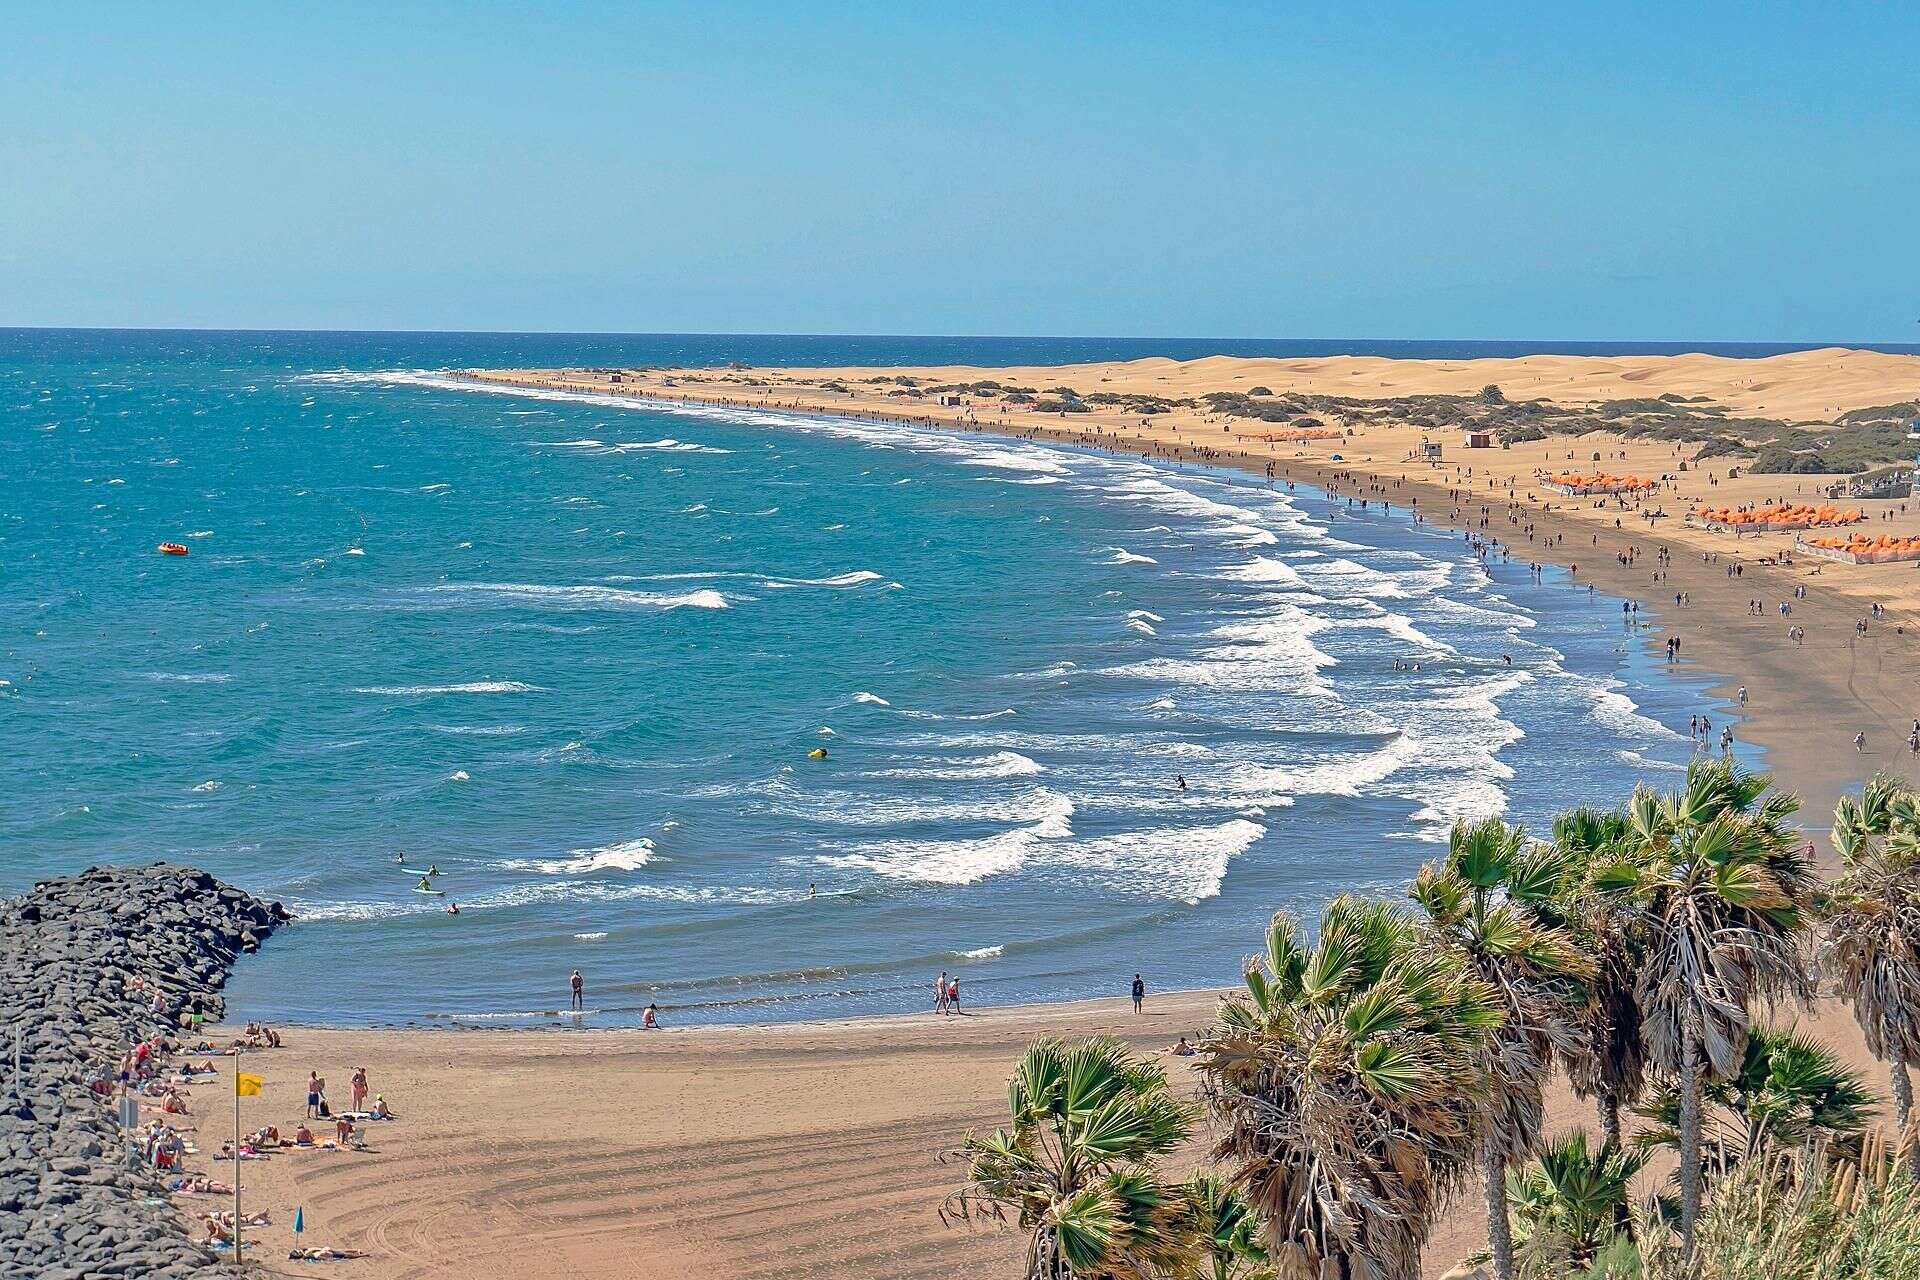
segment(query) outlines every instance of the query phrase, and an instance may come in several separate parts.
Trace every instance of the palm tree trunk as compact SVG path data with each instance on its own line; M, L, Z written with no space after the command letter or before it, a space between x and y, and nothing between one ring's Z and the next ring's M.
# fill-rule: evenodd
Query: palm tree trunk
M1909 1121L1912 1114L1913 1097L1905 1046L1899 1036L1893 1038L1890 1068L1891 1087L1896 1106L1896 1114L1903 1145L1906 1145ZM1920 1144L1915 1144L1909 1154L1910 1174L1920 1178Z
M1691 1263L1702 1196L1702 1173L1700 1157L1702 1089L1701 1038L1698 1010L1688 1009L1682 1020L1682 1055L1679 1084L1680 1094L1679 1114L1682 1258L1683 1268Z
M1489 1245L1495 1280L1513 1280L1513 1248L1504 1183L1505 1160L1490 1142L1482 1151L1482 1164L1487 1204Z
M1893 1039L1890 1069L1892 1092L1896 1105L1896 1120L1903 1130L1909 1119L1913 1098L1904 1044L1897 1037Z
M1037 1229L1030 1243L1028 1269L1028 1280L1062 1280L1069 1275L1064 1257L1060 1253L1057 1233L1050 1227L1043 1226Z
M1611 1151L1619 1148L1622 1140L1620 1099L1617 1091L1610 1086L1602 1085L1599 1090L1596 1101L1603 1151Z
M1595 1098L1602 1138L1602 1155L1619 1150L1622 1143L1621 1110L1619 1091L1611 1085L1601 1084ZM1632 1225L1629 1205L1624 1200L1613 1207L1613 1226L1616 1232L1632 1237Z

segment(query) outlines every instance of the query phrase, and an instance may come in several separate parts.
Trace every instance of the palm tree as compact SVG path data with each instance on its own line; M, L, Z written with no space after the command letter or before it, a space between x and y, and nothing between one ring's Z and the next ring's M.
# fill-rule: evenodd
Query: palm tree
M1562 895L1562 921L1574 931L1594 965L1585 982L1589 998L1582 1010L1586 1051L1563 1058L1575 1093L1596 1103L1603 1148L1616 1150L1622 1143L1621 1108L1636 1103L1645 1088L1647 1067L1641 1013L1634 993L1639 951L1631 931L1632 917L1613 898L1588 892L1587 877L1594 866L1611 864L1630 832L1625 812L1583 806L1557 816L1553 824L1553 844L1569 868L1569 891Z
M967 1220L977 1213L1004 1222L1010 1214L1029 1236L1026 1280L1133 1280L1198 1274L1202 1247L1195 1204L1180 1186L1163 1178L1157 1161L1187 1140L1197 1109L1170 1096L1165 1075L1157 1066L1136 1059L1119 1040L1099 1037L1070 1045L1050 1038L1030 1045L1008 1085L1011 1126L986 1137L968 1135L957 1155L969 1163L968 1181L949 1196L941 1214Z
M1704 1167L1724 1172L1770 1148L1794 1152L1814 1140L1845 1151L1856 1152L1874 1097L1861 1076L1844 1065L1826 1044L1797 1031L1757 1027L1747 1037L1740 1069L1731 1077L1705 1086L1701 1160ZM1679 1094L1671 1086L1656 1093L1640 1111L1656 1125L1638 1135L1635 1144L1647 1150L1659 1146L1678 1146Z
M1201 1272L1212 1280L1276 1280L1265 1249L1259 1241L1259 1223L1250 1205L1215 1172L1203 1170L1189 1177L1183 1189L1196 1210L1200 1242L1207 1261Z
M1519 1243L1551 1248L1561 1271L1590 1265L1602 1250L1620 1235L1628 1213L1630 1184L1650 1159L1649 1151L1602 1146L1592 1151L1585 1130L1575 1130L1547 1141L1535 1162L1507 1175L1506 1196L1514 1217Z
M1680 1150L1682 1260L1690 1264L1701 1199L1701 1106L1706 1080L1730 1078L1739 1070L1755 1001L1806 992L1806 981L1796 946L1812 884L1811 868L1787 822L1799 806L1796 797L1770 792L1770 777L1740 771L1731 761L1696 761L1689 767L1685 789L1661 795L1637 788L1628 805L1629 833L1614 861L1594 869L1593 884L1630 915L1630 926L1643 941L1634 987L1649 1055L1654 1063L1677 1077Z
M1219 1027L1199 1045L1206 1101L1224 1129L1215 1154L1232 1161L1231 1177L1262 1220L1264 1243L1279 1276L1341 1280L1413 1280L1438 1206L1471 1169L1489 1100L1482 1058L1501 1017L1497 994L1449 951L1426 945L1411 915L1387 904L1341 896L1324 910L1314 947L1302 946L1294 919L1277 914L1268 930L1264 955L1248 960L1245 992L1222 1001Z
M1821 909L1828 929L1828 953L1841 996L1849 1003L1870 1051L1887 1063L1898 1122L1904 1130L1912 1122L1913 1100L1908 1064L1920 1058L1920 802L1904 782L1881 774L1868 782L1858 802L1844 796L1836 808L1832 839L1844 863L1841 876L1830 887Z
M1570 935L1532 911L1529 904L1549 902L1564 876L1564 860L1551 847L1529 843L1523 830L1493 818L1454 825L1444 861L1421 869L1410 895L1426 911L1429 937L1495 992L1503 1021L1484 1046L1482 1068L1490 1088L1491 1105L1483 1123L1480 1154L1492 1258L1497 1280L1513 1280L1513 1245L1504 1189L1506 1170L1532 1153L1540 1139L1544 1115L1544 1088L1556 1054L1577 1056L1581 1035L1575 1018L1586 997L1580 981L1592 971L1591 962L1577 950Z

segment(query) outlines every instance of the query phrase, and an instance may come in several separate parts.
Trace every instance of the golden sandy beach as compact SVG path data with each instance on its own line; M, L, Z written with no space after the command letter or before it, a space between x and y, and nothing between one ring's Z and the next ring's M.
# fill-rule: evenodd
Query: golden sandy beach
M1108 1000L854 1020L658 1031L538 1031L287 1030L285 1048L247 1054L246 1069L266 1076L265 1095L244 1100L246 1129L273 1122L288 1136L303 1111L306 1071L319 1070L335 1099L359 1065L401 1118L366 1126L369 1151L295 1150L244 1165L245 1210L272 1214L252 1255L282 1274L311 1275L315 1264L286 1262L294 1207L304 1209L303 1243L367 1250L369 1259L324 1264L326 1274L352 1280L470 1277L474 1280L676 1280L703 1276L721 1280L977 1280L1017 1274L1023 1243L1015 1230L944 1224L936 1211L963 1171L938 1159L970 1129L987 1130L1004 1120L1006 1077L1027 1041L1042 1035L1118 1034L1157 1058L1189 1090L1186 1061L1164 1050L1210 1021L1215 993L1152 995L1142 1018L1131 1015L1123 992ZM1430 1277L1484 1245L1484 1211L1470 1192L1450 1210L1425 1258ZM221 1079L193 1089L202 1153L189 1164L224 1178L231 1166L205 1158L230 1128L231 1059L221 1059ZM1829 1040L1878 1087L1884 1080L1847 1012L1826 1003L1800 1023ZM1593 1123L1592 1110L1558 1081L1550 1093L1550 1131ZM225 1197L184 1197L183 1202L231 1206ZM1186 1158L1197 1164L1207 1153L1198 1141Z
M323 1264L344 1280L414 1277L923 1277L956 1280L1014 1273L1022 1245L1014 1232L942 1224L936 1210L961 1171L938 1160L970 1128L991 1128L1003 1114L1005 1079L1023 1044L1037 1035L1115 1032L1156 1054L1207 1024L1217 992L1154 995L1140 1019L1126 1009L1124 959L1112 1000L744 1028L481 1032L288 1029L285 1048L247 1057L268 1078L265 1097L247 1100L247 1129L271 1121L290 1134L311 1067L343 1098L350 1072L363 1064L401 1119L369 1127L369 1152L291 1152L245 1166L249 1208L271 1210L258 1257L292 1275L315 1267L284 1262L294 1207L305 1209L306 1243L368 1249L368 1260ZM1683 657L1750 691L1740 736L1764 745L1781 784L1806 796L1805 824L1819 843L1834 799L1876 770L1917 773L1903 739L1920 710L1920 572L1912 565L1759 565L1788 535L1740 539L1681 526L1679 508L1709 496L1718 503L1811 492L1820 476L1728 476L1725 457L1689 471L1659 498L1675 518L1646 523L1541 493L1532 473L1600 450L1609 469L1671 471L1684 452L1662 443L1564 437L1468 454L1448 439L1439 465L1415 458L1419 428L1372 424L1345 440L1273 447L1247 437L1263 424L1223 423L1198 410L1158 415L1009 415L978 406L905 406L874 389L841 396L817 384L875 375L865 370L630 373L616 387L604 373L516 371L485 376L548 387L891 416L1245 467L1419 509L1438 524L1492 510L1487 532L1537 560L1577 564L1580 582L1645 600L1657 619L1647 643L1680 636ZM1491 362L1158 360L1049 370L885 370L930 378L1202 391L1230 386L1346 387L1367 382L1371 396L1504 385L1513 393L1591 399L1664 390L1807 419L1920 395L1920 358L1814 351L1760 362L1691 357L1591 361L1555 356ZM1455 1206L1426 1256L1430 1276L1484 1244L1482 1212L1469 1196ZM1845 1011L1825 1002L1802 1018L1880 1085L1883 1079ZM219 1082L194 1090L203 1169L226 1123L230 1058ZM1550 1129L1592 1121L1562 1083L1554 1088ZM1791 620L1806 631L1805 645L1790 643L1777 604L1804 586ZM1888 502L1895 528L1920 531L1920 506ZM1654 581L1658 545L1672 548L1670 576ZM1854 630L1876 601L1888 615Z

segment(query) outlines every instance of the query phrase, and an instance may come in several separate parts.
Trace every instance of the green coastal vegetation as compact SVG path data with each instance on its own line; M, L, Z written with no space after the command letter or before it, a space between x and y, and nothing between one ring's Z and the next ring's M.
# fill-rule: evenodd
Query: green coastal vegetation
M1265 386L1179 398L1105 392L1081 394L1066 386L1040 391L990 380L933 384L909 375L874 375L863 381L889 387L888 396L915 399L956 393L1058 415L1106 410L1151 417L1181 408L1285 426L1312 427L1331 421L1350 428L1373 424L1409 424L1428 430L1485 430L1505 444L1599 433L1695 445L1701 458L1729 457L1751 473L1859 475L1910 463L1920 448L1908 433L1920 429L1920 399L1858 408L1841 413L1834 421L1798 421L1737 414L1703 396L1660 395L1569 406L1543 399L1511 400L1497 384L1471 395L1431 394L1378 398L1273 391ZM822 388L845 393L845 383L826 382Z
M1445 855L1421 870L1405 903L1343 896L1326 906L1315 931L1280 913L1186 1063L1199 1077L1196 1097L1174 1086L1165 1069L1112 1038L1031 1044L1009 1081L1009 1124L989 1135L968 1135L953 1157L967 1168L942 1215L999 1222L1025 1234L1027 1280L1418 1280L1427 1243L1448 1203L1470 1184L1487 1194L1487 1249L1455 1270L1507 1280L1920 1280L1920 1116L1914 1113L1908 1063L1920 1052L1920 793L1884 775L1838 805L1831 833L1840 871L1823 880L1794 821L1798 800L1731 762L1696 760L1678 790L1639 788L1620 806L1563 813L1542 838L1497 819L1455 825ZM1818 1040L1771 1016L1820 988L1845 1000L1888 1076L1891 1133L1875 1129L1876 1089ZM1544 1092L1559 1071L1595 1110L1596 1131L1547 1132ZM1213 1164L1182 1179L1170 1171L1200 1144Z
M1213 392L1202 398L1213 413L1274 423L1294 423L1303 417L1330 417L1348 424L1407 423L1429 430L1487 430L1506 443L1599 432L1698 445L1701 457L1725 456L1744 460L1743 465L1752 472L1856 474L1912 458L1917 450L1908 433L1920 419L1920 400L1861 408L1842 413L1834 422L1799 422L1735 414L1701 396L1684 397L1670 393L1656 397L1607 400L1593 405L1563 405L1544 400L1511 401L1496 384L1475 395L1421 395L1376 399L1297 393Z

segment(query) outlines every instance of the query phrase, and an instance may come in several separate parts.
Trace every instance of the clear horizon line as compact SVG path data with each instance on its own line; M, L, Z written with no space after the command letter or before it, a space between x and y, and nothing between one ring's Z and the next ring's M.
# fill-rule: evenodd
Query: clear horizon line
M1499 338L1355 336L1326 337L1241 335L998 333L939 332L935 333L819 332L760 330L723 331L713 330L343 328L325 328L192 325L49 325L0 324L0 333L53 333L66 332L301 335L321 334L464 337L699 338L798 338L802 339L971 340L1119 342L1404 343L1483 345L1533 344L1598 346L1621 344L1680 346L1691 344L1726 346L1775 346L1805 349L1871 349L1875 347L1920 347L1920 341L1904 342L1889 339L1677 338L1569 338L1503 337Z

